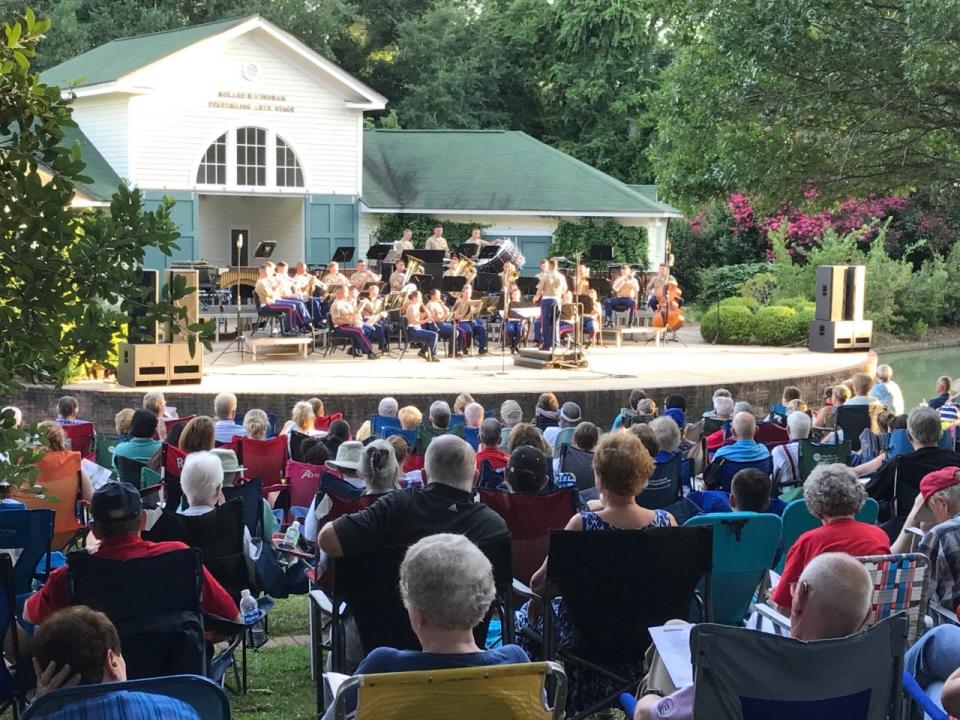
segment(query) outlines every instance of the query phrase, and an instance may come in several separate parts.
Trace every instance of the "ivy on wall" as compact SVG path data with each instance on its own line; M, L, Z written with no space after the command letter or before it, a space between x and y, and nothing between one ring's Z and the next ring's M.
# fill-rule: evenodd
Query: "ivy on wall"
M609 218L602 219L582 219L576 222L563 219L559 219L551 247L551 255L572 258L576 252L580 252L589 264L589 252L592 245L609 245L613 247L614 255L613 262L637 263L646 266L648 261L648 238L646 228L624 226ZM598 263L606 268L606 260Z
M413 233L413 240L415 247L422 248L427 240L432 234L434 225L439 224L443 226L444 235L451 247L456 247L468 239L472 230L478 226L481 230L490 226L473 223L463 223L437 219L427 215L399 214L381 216L379 227L375 231L375 237L379 243L392 243L400 239L405 228L410 228Z

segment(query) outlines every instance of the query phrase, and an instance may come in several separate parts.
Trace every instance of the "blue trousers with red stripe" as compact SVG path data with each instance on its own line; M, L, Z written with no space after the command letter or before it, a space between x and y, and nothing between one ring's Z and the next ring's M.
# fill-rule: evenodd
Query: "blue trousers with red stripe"
M365 354L370 354L372 351L372 347L363 328L351 325L342 325L336 327L333 331L335 335L342 337L348 337L352 339L354 348L358 349Z

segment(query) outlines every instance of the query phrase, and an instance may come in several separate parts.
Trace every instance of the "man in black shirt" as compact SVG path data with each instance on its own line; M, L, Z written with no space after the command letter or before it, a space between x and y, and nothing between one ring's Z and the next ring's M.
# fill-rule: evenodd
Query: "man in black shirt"
M431 440L425 455L425 467L428 483L425 487L389 493L367 508L325 524L318 537L319 547L331 557L341 557L394 546L410 545L426 536L439 533L462 534L479 546L507 534L506 524L496 512L474 500L472 487L476 468L475 452L465 441L453 435L444 435Z
M950 466L960 466L960 453L938 447L942 432L939 413L930 407L920 406L911 411L908 420L908 433L914 452L896 457L884 464L866 486L869 495L881 503L881 525L893 541L897 537L918 493L921 479L929 473Z

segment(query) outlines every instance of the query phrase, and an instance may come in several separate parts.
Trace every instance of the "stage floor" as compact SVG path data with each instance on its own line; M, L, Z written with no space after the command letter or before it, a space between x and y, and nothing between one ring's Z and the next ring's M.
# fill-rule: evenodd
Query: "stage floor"
M300 355L270 356L240 363L237 355L226 355L212 363L226 343L219 343L206 356L203 382L195 385L177 384L168 387L178 394L200 393L205 395L225 391L262 394L361 395L386 395L400 392L441 395L468 390L473 393L535 392L552 391L577 392L694 386L717 386L826 375L861 366L868 361L868 353L818 354L802 348L776 348L756 346L721 346L704 343L697 328L682 328L679 335L684 344L668 343L661 347L625 338L621 349L612 344L586 351L587 369L534 369L515 366L508 351L502 359L499 347L491 346L491 353L485 357L471 356L428 363L409 351L401 362L398 353L374 361L349 357L339 349L326 359L319 352L304 359ZM111 379L103 381L85 380L70 384L69 389L105 392L131 392Z

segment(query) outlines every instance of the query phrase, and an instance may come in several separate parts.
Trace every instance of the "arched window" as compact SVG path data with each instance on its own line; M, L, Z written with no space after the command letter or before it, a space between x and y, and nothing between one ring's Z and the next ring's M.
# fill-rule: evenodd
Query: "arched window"
M237 129L237 185L244 186L266 186L266 130L259 128L245 127Z
M197 184L209 184L222 185L226 184L226 153L227 137L225 132L209 146L200 163L197 174Z
M276 140L276 186L281 187L303 187L304 183L302 170L293 149L281 138L277 135Z

